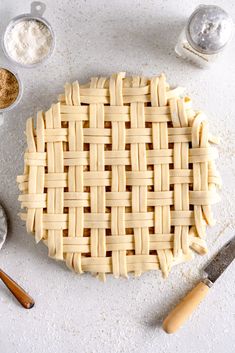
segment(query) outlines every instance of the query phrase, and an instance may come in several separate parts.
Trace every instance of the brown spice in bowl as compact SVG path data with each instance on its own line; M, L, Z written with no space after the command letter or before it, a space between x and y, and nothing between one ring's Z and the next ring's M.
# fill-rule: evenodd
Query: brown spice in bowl
M0 68L0 109L4 109L12 105L17 98L19 93L19 84L17 79L14 74L9 71L9 70L2 68Z

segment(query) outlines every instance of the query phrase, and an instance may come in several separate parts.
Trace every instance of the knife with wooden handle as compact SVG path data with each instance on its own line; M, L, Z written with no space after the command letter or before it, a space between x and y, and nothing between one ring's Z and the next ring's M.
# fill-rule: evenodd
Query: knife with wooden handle
M204 270L206 278L196 285L196 287L186 295L183 299L168 315L165 319L163 323L163 328L165 332L169 333L173 333L177 331L184 323L198 306L205 297L214 283L232 262L235 257L235 237L227 243L212 260Z

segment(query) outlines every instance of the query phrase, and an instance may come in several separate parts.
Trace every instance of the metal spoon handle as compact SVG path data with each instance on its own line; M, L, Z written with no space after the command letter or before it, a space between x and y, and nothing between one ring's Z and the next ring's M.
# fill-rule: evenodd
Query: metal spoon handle
M12 279L3 271L0 268L0 278L19 302L24 308L29 309L33 307L34 305L34 300L25 292L23 288L22 288Z

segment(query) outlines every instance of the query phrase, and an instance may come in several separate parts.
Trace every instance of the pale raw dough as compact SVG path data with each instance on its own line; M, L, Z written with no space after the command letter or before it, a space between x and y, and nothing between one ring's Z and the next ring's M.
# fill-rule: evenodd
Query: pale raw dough
M191 100L187 97L182 98L182 89L178 88L171 90L163 75L151 78L139 77L125 77L124 72L107 78L92 78L89 84L81 86L76 82L65 85L65 94L59 97L59 102L55 104L45 113L38 112L36 130L34 130L32 118L28 119L26 129L28 148L25 154L25 173L17 179L22 193L19 197L22 207L28 211L20 216L25 221L28 232L34 232L37 242L43 239L49 250L49 256L65 261L69 267L79 273L86 271L97 273L99 278L105 280L105 273L113 273L115 277L127 276L128 272L133 272L138 275L147 270L161 269L164 276L168 275L172 265L190 259L192 249L203 255L206 251L205 234L207 224L212 226L211 204L217 201L216 187L220 185L220 178L215 168L214 160L218 154L209 144L216 141L208 132L206 117L203 113L196 113L191 106Z

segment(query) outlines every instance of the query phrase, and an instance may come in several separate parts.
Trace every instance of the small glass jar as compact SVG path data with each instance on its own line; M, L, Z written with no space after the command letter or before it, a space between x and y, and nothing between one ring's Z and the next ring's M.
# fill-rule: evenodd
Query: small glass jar
M203 68L207 68L220 57L225 47L232 37L233 29L234 25L231 17L220 7L213 5L201 5L195 9L195 10L190 17L186 26L183 30L178 40L175 50L178 56L188 60Z
M15 100L8 106L2 109L0 109L0 126L3 125L4 121L4 113L5 113L11 110L17 106L20 101L22 97L23 91L23 86L22 82L19 77L18 75L11 67L4 65L5 66L1 66L0 69L4 69L8 71L13 75L14 75L18 83L18 94Z
M52 54L54 50L55 46L55 35L53 30L49 22L43 17L42 17L46 9L46 5L43 3L39 1L35 1L31 3L31 9L30 13L17 16L11 20L7 26L2 38L2 45L4 53L9 60L14 64L16 64L21 67L28 68L34 68L39 65L45 62ZM26 21L28 20L34 20L40 22L47 27L51 35L52 40L51 44L50 49L47 55L37 62L32 64L24 64L17 61L12 58L8 51L7 36L8 34L14 26L22 21Z

